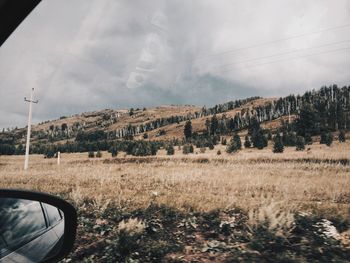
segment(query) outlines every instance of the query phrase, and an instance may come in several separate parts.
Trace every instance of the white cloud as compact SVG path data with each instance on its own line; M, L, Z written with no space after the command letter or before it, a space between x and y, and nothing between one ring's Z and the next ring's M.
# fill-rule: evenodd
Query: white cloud
M345 0L280 1L276 0L259 1L247 0L197 0L193 1L181 0L162 1L124 0L53 0L42 2L6 43L0 48L0 95L3 100L0 107L0 127L24 126L28 108L22 99L35 86L40 102L34 111L36 120L43 120L93 109L156 105L170 103L212 104L241 97L259 95L285 95L292 92L296 93L327 84L349 85L349 78L350 50L337 51L298 59L295 57L350 47L350 41L316 48L312 47L349 40L350 26L327 31L323 29L350 24L350 3ZM306 35L264 45L259 44L302 34ZM276 56L281 53L287 53L294 50L302 51ZM314 34L307 33L321 31Z

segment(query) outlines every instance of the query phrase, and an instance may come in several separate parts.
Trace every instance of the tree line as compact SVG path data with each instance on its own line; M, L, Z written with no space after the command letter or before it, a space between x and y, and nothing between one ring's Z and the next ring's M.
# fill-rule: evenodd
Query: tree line
M321 142L330 145L333 139L333 133L339 131L339 138L345 139L345 132L350 126L349 112L350 108L350 86L340 88L335 85L327 87L323 87L317 91L309 91L300 96L291 95L264 104L243 109L232 117L227 117L224 113L229 110L235 109L249 102L254 101L257 97L220 104L208 109L204 107L201 111L185 116L173 116L162 118L137 126L128 125L122 133L122 140L116 136L116 131L107 132L100 130L85 132L79 125L75 125L75 142L70 141L64 144L53 144L54 140L44 139L39 142L34 143L30 152L44 154L52 149L63 152L83 152L87 151L108 150L116 143L118 150L127 151L136 155L145 153L152 154L153 142L138 142L133 140L133 135L143 132L146 136L145 131L173 123L179 123L185 120L184 139L165 142L164 146L173 145L194 145L199 148L207 147L211 148L220 142L231 147L229 151L236 148L239 144L236 136L234 141L235 134L242 129L248 129L248 134L243 144L260 149L266 147L267 141L272 139L272 133L275 133L274 143L278 145L293 146L312 143L312 136L321 135ZM5 132L0 135L0 154L24 154L24 146L19 142L23 134ZM260 123L288 115L296 117L294 121L283 122L280 128L276 132L260 128ZM204 116L213 115L205 121L205 130L199 133L192 131L192 120ZM60 128L50 127L52 133L60 131L61 138L70 138L69 133L65 133L69 128L64 122ZM232 135L232 140L226 142L220 137ZM131 150L130 145L136 150ZM216 114L222 113L220 117ZM161 136L166 132L158 134ZM125 148L124 144L130 146Z

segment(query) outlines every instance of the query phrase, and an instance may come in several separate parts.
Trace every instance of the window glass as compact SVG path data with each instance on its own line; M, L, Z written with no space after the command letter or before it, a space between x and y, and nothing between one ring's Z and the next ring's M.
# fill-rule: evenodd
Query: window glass
M48 220L49 218L50 225L55 225L56 223L57 222L61 220L61 216L58 209L56 207L46 204L42 204L45 206L48 216Z
M39 202L20 199L2 198L0 201L0 216L1 220L0 229L1 237L4 242L0 244L7 244L8 248L20 246L40 235L42 231L46 229L46 224L42 208Z
M7 246L2 236L2 233L0 233L0 257L1 259L2 251L2 250L6 248Z

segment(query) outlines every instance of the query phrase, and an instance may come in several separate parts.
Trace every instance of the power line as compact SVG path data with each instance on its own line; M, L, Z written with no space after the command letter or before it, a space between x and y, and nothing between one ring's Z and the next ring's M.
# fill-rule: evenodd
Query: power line
M229 66L235 65L247 62L262 60L264 59L276 57L290 54L308 50L313 49L315 49L330 46L337 45L350 42L350 40L343 40L345 41L341 41L324 44L322 45L305 48L292 50L284 52L274 54L266 56L254 58L242 60L235 62L227 64L221 65L214 67L213 68L213 69L226 67Z
M195 61L204 60L207 58L224 55L226 54L233 53L240 51L258 47L265 46L277 43L282 42L293 39L300 38L307 36L321 33L330 31L339 30L345 28L350 27L350 24L345 24L347 25L342 25L334 27L332 27L317 31L306 33L292 36L271 41L269 41L244 47L239 48L225 51L207 55L193 60Z
M260 66L265 65L277 63L281 62L303 58L320 55L324 54L340 52L345 50L349 50L350 48L350 47L345 47L347 48L342 48L338 49L330 50L322 52L316 53L300 56L295 57L291 58L283 59L272 61L267 62L244 67L238 67L241 68L251 68ZM217 71L216 72L220 73L224 72L228 72L237 68L233 68L229 69Z

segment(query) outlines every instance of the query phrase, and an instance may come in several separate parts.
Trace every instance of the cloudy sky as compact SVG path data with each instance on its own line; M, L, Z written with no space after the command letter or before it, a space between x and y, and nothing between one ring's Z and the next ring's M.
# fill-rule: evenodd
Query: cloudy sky
M26 126L28 106L22 99L29 95L31 88L35 88L39 104L34 106L34 122L40 121L92 110L108 108L124 108L171 104L182 104L211 105L229 100L251 96L281 96L336 83L341 86L350 84L350 2L346 0L284 0L253 0L146 0L46 0L39 5L0 49L0 127Z

